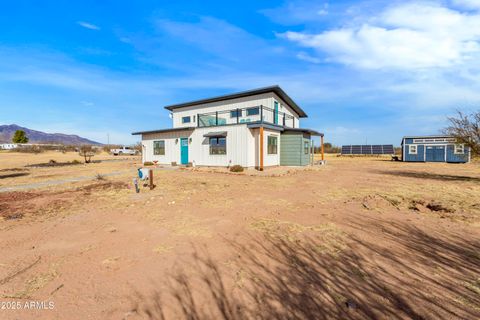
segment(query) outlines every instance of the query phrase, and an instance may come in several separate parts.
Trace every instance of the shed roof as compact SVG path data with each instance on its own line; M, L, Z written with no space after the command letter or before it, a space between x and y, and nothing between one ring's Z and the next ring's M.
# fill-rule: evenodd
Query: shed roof
M260 94L272 92L276 94L282 99L298 114L300 118L304 118L308 117L306 113L289 97L281 87L277 85L270 86L256 89L246 91L209 98L192 101L173 105L165 106L165 109L172 111L176 109L186 107L209 103L214 102L228 100L238 98L251 96Z

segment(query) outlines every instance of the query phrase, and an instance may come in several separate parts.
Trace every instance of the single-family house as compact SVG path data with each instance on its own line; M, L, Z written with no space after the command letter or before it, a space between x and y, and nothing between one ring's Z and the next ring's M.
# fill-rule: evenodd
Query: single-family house
M191 164L197 166L225 166L240 165L244 167L254 167L261 170L265 167L282 165L297 166L308 165L312 160L312 136L320 136L323 144L323 134L316 131L300 127L300 119L308 116L278 85L263 88L167 106L165 108L171 112L173 128L134 132L133 135L141 135L143 162L156 162L160 164Z

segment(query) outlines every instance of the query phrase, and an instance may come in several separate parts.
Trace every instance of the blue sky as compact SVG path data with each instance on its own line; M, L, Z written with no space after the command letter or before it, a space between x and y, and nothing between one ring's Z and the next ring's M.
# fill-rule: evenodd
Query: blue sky
M325 132L327 140L336 144L391 143L398 145L403 135L437 134L446 124L446 118L458 109L467 112L480 109L480 0L418 1L243 1L235 6L227 1L18 1L0 4L0 124L16 124L48 132L72 133L106 143L108 133L113 143L133 143L139 139L129 134L134 131L171 127L165 105L276 84L280 85L310 116L301 122L302 126Z

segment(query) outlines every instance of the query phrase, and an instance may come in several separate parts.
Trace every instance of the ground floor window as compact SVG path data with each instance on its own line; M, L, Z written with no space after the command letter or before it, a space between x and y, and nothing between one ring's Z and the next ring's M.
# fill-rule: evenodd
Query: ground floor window
M309 154L309 141L305 141L304 144L304 154Z
M268 136L267 153L270 154L277 154L278 139L277 136Z
M160 140L158 141L154 141L153 143L154 155L165 155L165 142L164 140Z
M464 145L462 144L457 144L456 146L455 144L454 150L454 154L464 154Z
M225 155L226 153L226 137L211 137L210 140L210 154L213 155Z
M409 145L409 154L417 154L417 145Z

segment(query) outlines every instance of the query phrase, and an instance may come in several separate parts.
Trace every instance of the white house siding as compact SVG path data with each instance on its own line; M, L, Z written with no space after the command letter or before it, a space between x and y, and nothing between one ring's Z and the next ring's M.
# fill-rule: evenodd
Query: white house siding
M221 101L175 109L173 112L173 127L176 128L197 126L197 115L200 114L233 110L239 107L239 109L253 107L262 105L273 110L275 100L279 101L279 112L282 113L284 112L289 115L295 117L295 127L298 127L299 122L297 114L281 99L273 93L266 93L257 95ZM265 112L264 117L266 121L273 122L273 115ZM230 114L221 114L221 116L227 118L227 123L231 123L237 119L230 119ZM190 116L192 122L188 123L182 123L182 117ZM251 121L260 120L259 115L257 120L255 116L247 117L243 118L252 118ZM290 126L290 125L287 121L287 125Z
M142 134L142 144L144 151L142 154L143 162L147 162L158 161L159 164L171 164L171 162L175 162L180 163L180 142L175 139L188 138L192 134L193 130L186 130L184 131L178 131L162 133L158 133ZM154 155L153 146L153 141L157 140L165 140L165 155Z
M264 154L264 165L265 167L270 166L276 166L280 165L280 142L281 136L279 131L270 130L268 129L264 129L264 148L263 146ZM277 154L273 154L269 155L268 152L268 136L273 136L277 137Z
M180 163L180 142L175 140L182 138L191 138L191 142L189 142L189 162L193 163L197 166L228 166L237 164L246 167L255 167L255 139L252 130L248 129L246 124L228 126L196 128L195 130L188 130L177 132L145 134L142 139L142 144L145 149L144 157L143 161L158 161L159 164L169 164L172 162ZM209 138L203 136L211 132L227 132L226 143L227 151L227 155L210 155L210 151ZM165 155L153 155L153 140L165 140Z

